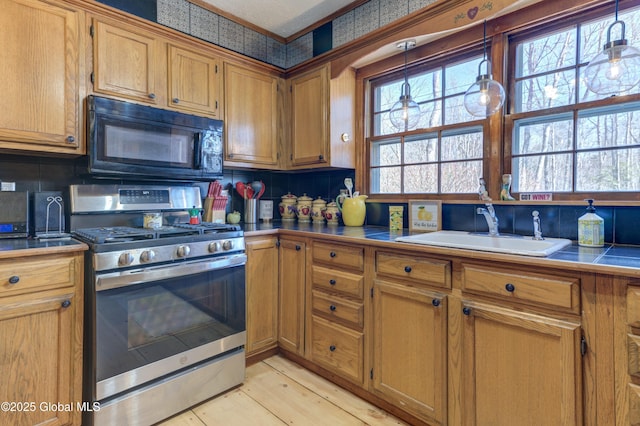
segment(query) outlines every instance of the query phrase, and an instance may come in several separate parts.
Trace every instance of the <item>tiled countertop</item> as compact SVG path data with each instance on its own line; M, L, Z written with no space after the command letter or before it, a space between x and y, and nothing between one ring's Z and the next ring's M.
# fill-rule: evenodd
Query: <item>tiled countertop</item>
M416 251L472 257L476 259L519 261L525 264L533 264L602 273L619 274L640 277L640 246L620 246L606 245L602 248L579 247L576 243L549 256L544 258L503 254L428 246L399 242L395 242L396 237L412 235L407 229L396 232L389 231L387 227L370 226L354 227L321 225L309 223L287 222L273 222L273 223L250 225L245 226L245 235L249 236L278 231L280 230L298 232L312 236L333 236L346 238L350 240L363 239L382 246L416 250Z

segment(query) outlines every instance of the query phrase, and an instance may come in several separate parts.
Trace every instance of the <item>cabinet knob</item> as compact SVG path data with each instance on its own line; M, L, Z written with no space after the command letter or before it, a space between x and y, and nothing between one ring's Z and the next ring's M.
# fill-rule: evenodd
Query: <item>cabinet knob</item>
M434 299L432 300L432 304L435 308L436 307L440 306L441 302L439 299Z
M464 307L462 310L463 314L467 316L469 316L471 313L471 308L467 307Z
M509 283L505 285L505 287L506 291L510 292L514 292L515 290L515 286L513 284Z
M336 280L334 279L330 279L329 281L330 285L334 285L336 284Z
M75 137L71 135L69 135L68 137L67 135L66 142L72 144L70 143L75 143Z
M406 273L410 273L412 270L413 269L409 266L406 266L405 265L404 270Z
M157 96L153 93L151 93L148 95L149 99L155 99L156 97Z
M10 284L17 284L19 282L20 278L19 276L11 276L8 281L9 281Z
M321 153L318 157L320 161L324 160L324 157Z
M296 251L300 251L301 250L301 246L300 245L296 245L295 248Z
M173 98L172 101L173 103L178 104L180 100L178 99L180 98Z
M331 345L329 348L330 351L332 352L336 350L336 346L335 345Z
M61 305L63 308L67 308L71 305L71 301L69 300L64 300L61 304Z
M334 305L330 305L329 309L332 311L335 311L336 310L336 306Z
M331 253L330 251L330 257L332 258L336 257L336 253L332 251Z

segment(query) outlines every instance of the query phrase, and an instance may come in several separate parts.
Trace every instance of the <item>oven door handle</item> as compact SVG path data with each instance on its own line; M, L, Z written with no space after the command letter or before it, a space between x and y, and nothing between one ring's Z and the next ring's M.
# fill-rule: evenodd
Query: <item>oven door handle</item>
M188 262L137 269L126 271L121 271L103 274L98 274L95 279L95 285L96 291L102 291L126 286L139 284L207 272L245 265L248 257L244 254L235 254L237 255Z

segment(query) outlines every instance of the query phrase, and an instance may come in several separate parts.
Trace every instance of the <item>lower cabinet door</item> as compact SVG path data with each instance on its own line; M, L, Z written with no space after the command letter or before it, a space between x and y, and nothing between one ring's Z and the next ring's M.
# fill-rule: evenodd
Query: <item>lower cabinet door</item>
M364 377L363 369L364 355L364 337L362 333L326 320L316 316L312 316L311 335L311 357L312 361L342 376L352 380L362 385Z
M432 424L442 424L446 418L447 372L447 321L447 306L445 297L429 290L396 283L376 280L374 284L373 311L374 344L372 379L373 392L402 409Z
M74 346L74 323L76 304L72 293L38 299L36 295L30 295L31 299L23 297L19 301L6 303L0 299L0 343L0 363L2 372L0 376L0 400L5 404L0 415L0 423L8 425L27 425L44 424L57 426L71 424L80 412L80 408L76 404L82 402L74 400L74 374L81 374L82 366L73 364L72 350Z
M462 413L464 425L521 426L557 425L565 426L582 424L582 367L580 346L581 334L580 324L490 305L463 302L462 393Z

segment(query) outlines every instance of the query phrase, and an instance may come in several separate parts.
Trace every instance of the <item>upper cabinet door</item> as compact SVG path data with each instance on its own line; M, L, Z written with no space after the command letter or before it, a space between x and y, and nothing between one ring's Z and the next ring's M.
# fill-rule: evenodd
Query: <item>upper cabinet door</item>
M67 6L35 0L3 0L0 22L0 91L3 95L0 100L0 147L12 149L64 153L82 154L84 150L79 130L79 55L80 37L79 33L81 12L74 11Z
M292 167L310 164L321 164L326 162L328 152L329 106L328 67L322 67L291 79L291 148L290 163Z
M191 50L184 49L173 45L168 45L168 62L169 107L195 113L203 113L215 117L220 117L219 99L220 95L220 79L218 75L218 60L214 58L200 54Z
M117 27L97 20L93 22L94 68L93 72L94 92L122 97L155 105L162 105L164 100L164 88L160 87L158 75L166 75L161 71L159 58L160 54L157 40L153 35L132 27Z
M278 86L278 78L268 74L258 72L231 64L225 63L224 69L225 113L225 163L232 163L236 165L247 165L260 168L278 168L278 119L279 115Z

